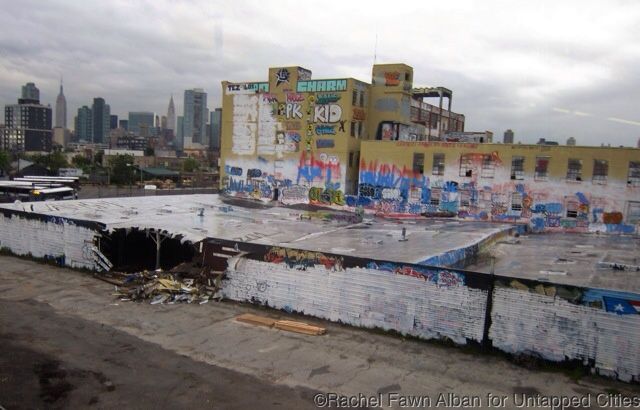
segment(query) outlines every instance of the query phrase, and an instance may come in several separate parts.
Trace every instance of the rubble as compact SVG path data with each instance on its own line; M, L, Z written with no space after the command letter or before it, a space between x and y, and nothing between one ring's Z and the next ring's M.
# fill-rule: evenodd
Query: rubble
M224 273L210 270L209 268L198 266L192 263L183 263L167 271L144 271L131 273L112 271L99 273L97 277L116 286L115 295L122 301L149 301L151 305L181 303L179 302L204 304L215 298L220 298L217 294L221 287L221 281Z

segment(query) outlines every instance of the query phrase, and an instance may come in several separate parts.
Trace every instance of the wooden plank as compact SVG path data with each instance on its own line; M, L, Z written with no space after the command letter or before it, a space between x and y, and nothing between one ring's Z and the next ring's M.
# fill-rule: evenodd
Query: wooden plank
M278 329L299 333L311 335L320 335L326 333L326 329L321 327L310 325L306 323L302 322L291 321L285 320L280 320L275 322L274 327Z

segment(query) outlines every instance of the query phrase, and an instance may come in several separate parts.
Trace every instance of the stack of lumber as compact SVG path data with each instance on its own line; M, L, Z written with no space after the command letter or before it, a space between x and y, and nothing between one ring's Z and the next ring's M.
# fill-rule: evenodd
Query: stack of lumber
M310 335L321 335L327 333L325 328L312 325L302 322L287 320L278 320L248 313L236 317L236 321L259 326L273 327L277 329Z
M275 328L288 331L305 334L312 335L321 335L326 333L326 329L321 327L311 325L301 322L285 320L279 320L275 322Z

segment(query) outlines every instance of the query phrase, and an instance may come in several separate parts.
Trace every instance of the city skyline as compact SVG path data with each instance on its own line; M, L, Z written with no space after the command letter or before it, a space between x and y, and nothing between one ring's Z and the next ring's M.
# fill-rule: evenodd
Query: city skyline
M9 5L0 19L8 33L0 42L5 62L0 68L0 104L13 104L19 85L34 81L41 90L41 103L54 106L59 77L64 74L69 114L99 95L106 99L121 118L130 111L166 112L167 96L202 87L209 95L209 110L220 106L220 81L250 78L263 82L265 68L281 65L300 65L313 71L313 78L337 78L348 74L366 82L374 55L377 62L407 62L422 74L414 80L416 85L444 86L454 91L452 110L467 115L467 131L492 130L497 136L510 128L516 133L516 140L533 144L541 137L563 141L574 136L579 144L598 145L603 142L634 146L640 133L640 120L633 108L640 105L640 96L634 92L640 84L633 71L640 61L640 50L635 43L639 29L633 24L640 16L640 5L619 1L606 8L595 2L542 3L534 5L483 3L482 7L466 2L425 6L412 1L392 10L334 3L342 12L331 14L332 7L298 9L299 18L285 22L269 5L250 1L237 5L197 2L187 4L159 3L144 9L145 19L131 19L142 5L52 3L44 5L28 1ZM88 17L73 28L57 29L69 14ZM405 25L423 14L443 16L423 24ZM320 35L315 28L330 23L335 29ZM35 30L21 31L18 26L29 19ZM176 115L183 113L182 100L176 99ZM43 10L36 17L27 13L33 6ZM79 59L93 64L75 64ZM283 7L294 7L296 3L285 3ZM189 34L180 29L191 26ZM104 14L111 19L97 19Z

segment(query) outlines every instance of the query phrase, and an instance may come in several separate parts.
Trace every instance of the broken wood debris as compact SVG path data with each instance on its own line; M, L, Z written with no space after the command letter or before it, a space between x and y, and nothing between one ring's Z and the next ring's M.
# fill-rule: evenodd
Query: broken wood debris
M114 294L122 301L139 301L150 300L150 304L196 303L203 304L215 298L220 298L218 292L221 287L221 282L224 272L213 271L205 267L200 267L190 263L184 263L168 271L145 271L130 273L112 271L100 273L97 277L117 286Z
M273 327L277 329L310 335L321 335L326 333L326 329L322 327L311 325L303 322L287 320L279 320L271 318L248 313L236 317L236 321L259 326Z

